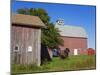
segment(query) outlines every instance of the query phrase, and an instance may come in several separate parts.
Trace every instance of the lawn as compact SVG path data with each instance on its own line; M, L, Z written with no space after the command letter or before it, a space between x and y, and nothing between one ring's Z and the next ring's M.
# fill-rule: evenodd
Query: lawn
M39 67L35 66L34 64L28 65L12 65L11 70L12 68L12 74L21 73L31 73L42 72L57 71L63 71L67 70L65 71L72 70L76 70L91 69L95 69L96 65L95 64L95 56L93 55L90 56L86 55L80 55L76 56L71 56L68 58L63 60L58 57L54 57L51 62L47 62L41 66Z

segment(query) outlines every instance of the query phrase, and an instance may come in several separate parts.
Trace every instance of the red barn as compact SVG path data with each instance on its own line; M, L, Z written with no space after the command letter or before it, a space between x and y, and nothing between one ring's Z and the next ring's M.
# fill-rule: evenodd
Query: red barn
M87 54L90 55L95 55L95 50L91 48L88 48L87 50Z
M87 48L87 34L84 28L83 27L75 26L68 25L64 25L64 20L60 19L56 21L56 23L55 27L58 28L59 31L62 39L64 40L64 45L59 47L62 49L69 48L71 50L70 54L78 55L79 54L83 54L85 52L86 54L86 51L85 51Z

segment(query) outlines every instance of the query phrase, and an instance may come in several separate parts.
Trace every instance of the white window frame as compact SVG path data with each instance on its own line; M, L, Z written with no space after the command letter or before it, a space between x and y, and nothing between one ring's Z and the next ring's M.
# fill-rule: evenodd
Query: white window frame
M18 44L14 46L14 52L19 52L19 45ZM17 50L15 49L17 46L18 49Z
M32 46L30 44L27 49L27 52L32 52Z

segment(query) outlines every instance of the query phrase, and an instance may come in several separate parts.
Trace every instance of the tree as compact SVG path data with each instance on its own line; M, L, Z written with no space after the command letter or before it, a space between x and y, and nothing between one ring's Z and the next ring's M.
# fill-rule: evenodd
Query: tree
M46 29L42 30L42 42L48 46L50 48L54 48L60 46L58 45L63 45L63 41L60 37L60 35L58 29L55 28L53 24L54 23L50 23L47 27L48 27L46 31Z
M49 23L50 19L50 18L45 10L40 8L37 9L33 8L26 8L22 9L18 9L17 11L19 14L23 14L35 16L39 16L42 21L47 25Z
M41 19L46 26L46 28L42 28L42 37L41 35L42 44L46 45L48 48L54 48L60 46L58 45L63 45L63 41L60 37L60 35L58 29L55 28L54 24L50 22L50 16L48 16L48 14L45 10L41 8L36 8L38 9L34 8L25 8L23 9L19 9L16 11L20 14L24 14L28 15L37 16Z

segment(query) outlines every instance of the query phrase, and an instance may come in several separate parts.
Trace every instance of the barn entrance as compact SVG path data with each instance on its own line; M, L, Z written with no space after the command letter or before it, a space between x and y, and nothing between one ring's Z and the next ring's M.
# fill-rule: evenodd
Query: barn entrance
M74 55L78 55L78 49L74 49Z

